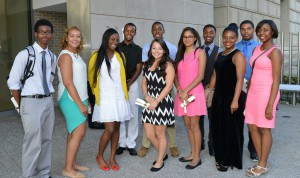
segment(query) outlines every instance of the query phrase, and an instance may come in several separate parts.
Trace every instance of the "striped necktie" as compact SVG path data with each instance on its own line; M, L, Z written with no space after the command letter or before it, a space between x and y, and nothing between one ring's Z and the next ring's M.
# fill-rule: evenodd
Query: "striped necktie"
M50 93L47 82L46 75L46 61L45 56L46 52L44 51L42 51L42 65L43 81L43 87L45 95L50 95Z

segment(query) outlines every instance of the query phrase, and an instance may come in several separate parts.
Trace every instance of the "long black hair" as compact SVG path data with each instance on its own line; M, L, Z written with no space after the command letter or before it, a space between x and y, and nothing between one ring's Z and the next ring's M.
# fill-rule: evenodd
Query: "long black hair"
M182 61L184 57L184 52L185 54L186 47L183 42L183 36L186 31L190 31L196 39L194 42L194 44L196 47L195 51L194 52L194 56L196 51L196 50L200 48L201 46L201 42L199 33L193 28L191 27L188 27L184 28L180 36L180 38L178 44L178 50L176 54L175 63L175 69L177 72L177 67L180 61ZM198 44L198 45L195 44L199 43Z
M143 69L146 70L151 67L155 60L154 55L153 57L151 50L152 52L152 47L155 42L159 43L162 48L164 52L164 53L159 63L159 70L158 75L161 77L165 77L166 75L166 71L165 71L167 66L167 62L172 62L169 56L169 50L164 40L162 39L154 39L151 43L150 48L148 52L148 59L146 63L145 64L146 67Z
M104 33L102 38L102 42L100 48L99 47L97 58L95 63L93 79L94 79L94 83L93 83L95 86L97 79L97 77L100 71L101 66L104 60L106 60L105 61L108 71L109 77L110 75L111 65L109 60L108 57L107 52L109 39L112 35L116 34L120 35L119 34L115 29L111 28L108 28ZM119 44L114 51L117 51L122 59L123 63L123 65L125 65L124 60L124 58L119 48Z

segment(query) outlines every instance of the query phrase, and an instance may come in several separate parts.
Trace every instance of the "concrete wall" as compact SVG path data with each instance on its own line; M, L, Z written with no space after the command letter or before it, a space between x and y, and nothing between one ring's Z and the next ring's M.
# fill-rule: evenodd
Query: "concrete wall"
M251 20L256 25L260 21L264 19L272 19L277 25L280 31L280 11L281 13L280 4L280 0L214 0L214 20L219 34L221 34L223 29L231 23L235 23L238 25L244 20Z
M147 0L143 1L139 0L112 0L108 1L104 0L90 0L91 26L91 48L93 51L98 49L100 45L102 36L105 30L110 27L118 29L122 41L122 27L128 22L133 22L137 27L137 34L135 38L136 43L142 46L145 44L150 42L153 38L151 32L151 26L154 21L161 21L165 27L165 31L164 38L174 44L178 44L179 37L181 32L184 27L189 26L196 28L202 35L202 27L208 23L213 23L213 0Z

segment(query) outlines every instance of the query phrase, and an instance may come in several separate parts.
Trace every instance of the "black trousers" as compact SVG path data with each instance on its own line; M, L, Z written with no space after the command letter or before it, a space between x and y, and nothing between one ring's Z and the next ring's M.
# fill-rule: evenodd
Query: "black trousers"
M211 125L211 107L207 109L209 124L209 129L208 140L208 144L209 148L211 148L212 150L213 146L213 140L211 130L212 130ZM202 138L201 146L202 145L206 144L205 143L205 139L204 138L205 134L204 125L204 116L200 116L199 124L201 132Z

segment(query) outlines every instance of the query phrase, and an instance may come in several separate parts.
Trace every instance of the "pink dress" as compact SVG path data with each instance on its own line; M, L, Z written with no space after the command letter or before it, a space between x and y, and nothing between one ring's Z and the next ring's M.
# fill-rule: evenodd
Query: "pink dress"
M268 56L272 51L274 49L278 47L272 47L272 48L256 60L254 69L251 80L251 85L247 95L245 113L245 123L249 124L253 124L258 127L267 128L274 128L275 121L276 107L280 97L280 93L279 90L274 102L273 109L273 119L269 120L265 118L265 110L267 106L269 99L271 91L271 87L273 82L272 69L272 64L270 59ZM253 62L262 52L260 48L262 46L260 45L255 48L253 55L250 60L251 67Z
M199 83L198 85L188 92L188 95L193 95L195 96L195 100L187 105L187 113L184 113L184 109L180 106L182 102L179 98L179 94L177 92L174 107L174 111L175 115L180 116L186 115L187 116L197 116L206 115L207 113L206 103L205 99L204 90L202 83ZM199 62L198 58L199 50L201 49L197 49L195 53L193 52L184 55L184 59L178 64L177 73L178 80L180 85L183 90L191 83L193 82L198 75L199 71Z

